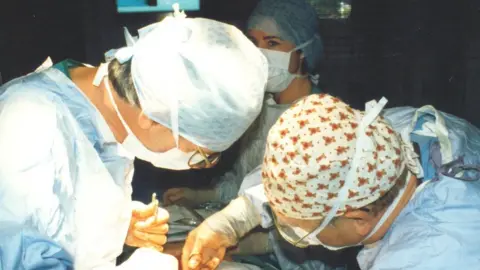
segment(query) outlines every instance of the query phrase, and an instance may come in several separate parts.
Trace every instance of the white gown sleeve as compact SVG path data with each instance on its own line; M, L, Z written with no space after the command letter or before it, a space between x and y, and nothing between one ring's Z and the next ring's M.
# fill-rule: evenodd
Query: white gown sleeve
M60 210L55 197L51 195L56 187L55 166L52 153L54 144L56 128L56 114L55 109L49 106L43 106L37 102L31 102L26 98L22 100L13 100L7 103L0 103L0 210L0 231L3 225L8 226L14 224L22 225L27 223L34 224L42 230L48 230L47 224L42 221L42 217L48 217L48 222L52 223L57 222L55 213Z
M216 197L221 201L227 203L236 197L244 179L248 174L262 163L263 157L265 150L265 146L268 133L272 125L276 122L279 117L290 105L283 105L271 104L267 101L266 101L259 117L241 139L239 156L231 170L217 180L216 191Z

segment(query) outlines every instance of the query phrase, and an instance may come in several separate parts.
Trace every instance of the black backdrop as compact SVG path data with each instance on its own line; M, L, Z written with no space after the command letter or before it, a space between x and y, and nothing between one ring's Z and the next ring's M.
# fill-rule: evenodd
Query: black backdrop
M440 109L466 118L480 126L480 115L475 110L480 97L477 90L480 86L477 74L480 70L480 18L479 14L480 0L404 0L400 1L386 0L353 1L352 15L348 21L321 20L321 31L326 49L322 72L322 84L325 90L341 97L357 107L362 107L366 100L384 95L390 100L389 106L408 105L418 106L430 103ZM116 14L114 0L24 0L18 1L0 0L0 70L4 81L29 72L48 56L58 61L68 57L95 64L103 60L103 53L113 47L124 45L121 26L126 26L133 32L142 25L153 22L159 18L159 14ZM192 16L202 16L230 22L241 26L257 0L202 0L201 11L188 13Z

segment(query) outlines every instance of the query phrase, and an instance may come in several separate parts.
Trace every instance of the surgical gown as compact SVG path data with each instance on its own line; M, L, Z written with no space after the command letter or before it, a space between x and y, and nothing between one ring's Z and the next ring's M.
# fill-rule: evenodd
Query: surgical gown
M9 270L13 269L17 270L30 269L73 270L73 261L70 255L59 245L43 235L38 233L35 229L23 227L13 227L0 231L0 270Z
M289 108L292 104L276 104L272 97L268 94L261 113L257 120L245 134L242 138L240 144L240 149L239 154L231 170L214 180L217 183L215 189L217 198L222 202L227 203L234 199L237 195L240 187L245 176L259 165L262 161L268 132L283 112ZM314 86L311 92L317 94L322 92L319 88Z
M231 170L227 172L222 176L215 180L217 183L215 189L217 198L222 202L227 203L236 197L241 184L245 176L262 162L266 139L268 132L271 127L285 110L289 108L291 104L277 104L271 99L267 99L259 117L242 138L240 144L240 153Z
M358 261L362 270L399 269L480 269L480 221L480 182L466 182L438 173L442 165L453 160L461 160L463 164L480 165L480 130L463 119L436 110L431 106L421 108L403 107L387 109L382 114L392 125L395 130L405 136L404 138L418 144L421 154L420 162L424 184L424 189L419 188L415 197L404 210L383 240L376 245L366 248L359 254ZM261 168L257 167L244 179L239 194L249 198L261 214L263 227L272 226L272 220L266 207L268 203L261 186ZM301 265L295 266L291 264L281 263L282 269L317 269L323 264L319 261L316 266ZM272 237L277 260L281 262L287 260Z
M75 259L75 269L107 269L115 267L115 258L121 253L131 217L131 181L133 173L133 158L119 146L109 128L101 115L88 99L65 74L54 68L49 68L14 80L4 85L0 89L0 231L16 228L31 228L57 243ZM7 253L16 247L2 242L0 253ZM22 253L18 253L17 260L21 260Z
M476 181L471 182L459 180L445 175L440 175L438 180L427 181L418 188L414 196L398 216L383 239L371 246L366 246L358 256L358 261L362 270L379 270L384 269L399 270L403 269L422 270L480 269L480 182Z

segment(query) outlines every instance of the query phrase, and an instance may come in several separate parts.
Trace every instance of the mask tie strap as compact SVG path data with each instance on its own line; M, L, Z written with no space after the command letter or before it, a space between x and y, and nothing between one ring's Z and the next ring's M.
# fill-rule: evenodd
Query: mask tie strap
M346 181L343 187L339 192L337 197L334 200L333 206L323 220L321 225L310 234L312 235L316 235L322 231L330 222L336 215L338 210L343 206L345 198L347 198L349 189L352 184L356 178L356 171L358 167L358 163L367 145L372 145L372 143L367 136L364 131L378 116L381 111L388 101L386 98L382 97L382 98L378 103L374 100L367 103L366 106L366 113L356 131L357 138L355 154L353 158L351 167L349 171L346 176ZM361 116L357 114L357 119Z
M170 109L170 120L172 133L176 144L177 149L179 146L179 102L176 96L172 95L169 97ZM174 3L172 6L173 10L173 18L176 20L182 20L186 18L187 17L184 11L180 11L180 7L178 3ZM182 28L177 31L181 31L185 32L187 30L186 29L182 27Z
M300 45L291 50L290 53L293 52L300 50L310 45L317 37L317 35L314 35L312 38Z
M320 39L319 35L317 34L315 34L312 38L300 45L296 47L288 53L291 53L302 49L308 46L313 43L316 39ZM309 74L305 76L308 76L310 80L314 85L318 85L319 81L319 74ZM301 59L304 59L305 57L302 53Z
M98 69L96 73L92 84L97 87L102 83L103 78L107 76L108 74L108 63L102 63L98 68Z

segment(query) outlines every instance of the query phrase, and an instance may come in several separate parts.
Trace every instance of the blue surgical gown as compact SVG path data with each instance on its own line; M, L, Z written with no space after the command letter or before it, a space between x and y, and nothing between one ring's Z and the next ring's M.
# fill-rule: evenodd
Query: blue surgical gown
M424 179L429 180L438 177L437 171L440 166L453 160L462 159L465 164L471 164L476 165L480 164L480 130L469 122L453 115L439 111L435 111L431 109L423 110L411 107L397 107L384 110L383 115L397 132L401 133L405 131L409 133L411 141L418 143L421 154L421 166L424 172ZM449 146L442 143L432 131L436 128L437 118L441 118L448 133L447 139ZM441 148L450 148L450 155L452 160L445 160L441 152Z
M401 270L405 269L414 270L441 270L464 269L480 269L480 182L468 182L441 175L438 180L426 182L418 188L414 196L396 219L383 239L371 246L366 246L357 257L362 270Z
M41 234L35 229L32 228L18 227L4 228L0 233L0 270L9 270L38 269L61 270L68 270L73 269L73 261L71 255L67 252L58 244Z
M12 81L0 87L0 231L10 228L31 228L60 245L75 259L75 269L109 268L114 267L116 257L121 253L131 217L131 181L133 173L133 157L126 153L116 141L104 119L88 99L64 73L53 67ZM16 248L8 243L1 243L0 254ZM20 259L23 255L19 253L16 259Z

